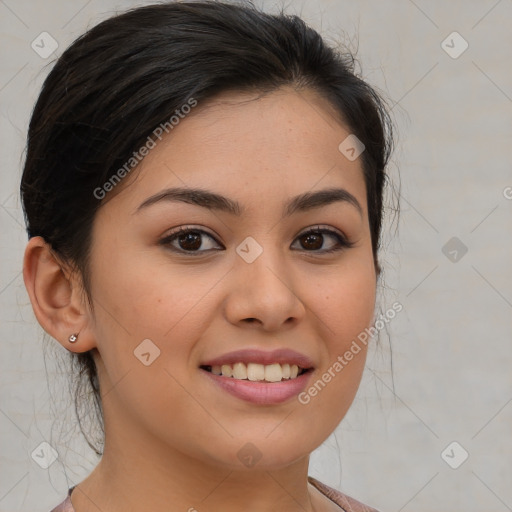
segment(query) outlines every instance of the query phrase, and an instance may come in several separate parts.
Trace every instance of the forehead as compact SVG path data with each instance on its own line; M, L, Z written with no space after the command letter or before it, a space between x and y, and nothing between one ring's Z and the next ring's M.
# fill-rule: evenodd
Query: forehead
M197 106L164 136L155 145L131 174L123 181L115 192L132 209L146 197L166 187L203 187L236 197L243 203L245 198L255 206L263 201L282 195L292 195L317 188L340 186L349 189L365 209L365 187L360 158L350 162L339 150L339 145L351 133L330 103L312 90L295 91L289 87L269 93L245 92L225 92ZM136 186L126 186L133 182Z

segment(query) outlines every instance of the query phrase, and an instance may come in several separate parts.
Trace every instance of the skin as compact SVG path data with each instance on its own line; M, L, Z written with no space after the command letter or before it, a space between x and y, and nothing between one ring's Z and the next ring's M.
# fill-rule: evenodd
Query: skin
M91 288L94 312L86 304L79 279L53 253L41 237L31 238L26 248L23 275L36 317L43 328L69 351L94 351L102 390L106 437L104 455L95 470L73 491L72 502L77 512L166 511L302 511L341 510L307 482L309 455L332 433L350 407L360 382L366 356L365 348L305 406L294 397L283 404L268 406L252 404L227 394L209 381L198 367L202 361L242 348L290 348L307 355L316 363L310 386L349 348L354 338L373 322L376 282L367 209L365 184L360 159L349 161L337 148L350 133L327 102L311 91L284 88L263 96L249 93L225 93L198 107L168 134L110 195L95 217L91 261ZM208 189L240 202L247 211L240 217L181 202L161 202L135 213L142 201L165 188L178 186ZM349 202L336 202L280 219L284 203L295 195L332 187L342 187L355 196L362 208L362 215ZM179 226L201 229L214 236L203 235L200 255L180 255L178 239L165 247L158 242ZM317 225L343 233L355 245L326 255L322 250L338 245L336 238L325 234L315 246L308 245L300 234ZM249 235L263 247L263 253L249 265L234 250ZM160 356L146 367L133 353L143 339L150 339L160 350ZM263 456L252 468L243 466L236 453L250 441ZM69 334L80 332L77 343L68 343Z

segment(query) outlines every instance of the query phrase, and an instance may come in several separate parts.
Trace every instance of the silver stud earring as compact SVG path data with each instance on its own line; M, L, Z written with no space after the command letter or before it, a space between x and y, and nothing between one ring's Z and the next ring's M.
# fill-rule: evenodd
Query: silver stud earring
M78 337L78 332L77 334L73 334L70 336L69 337L69 342L74 343L76 342Z

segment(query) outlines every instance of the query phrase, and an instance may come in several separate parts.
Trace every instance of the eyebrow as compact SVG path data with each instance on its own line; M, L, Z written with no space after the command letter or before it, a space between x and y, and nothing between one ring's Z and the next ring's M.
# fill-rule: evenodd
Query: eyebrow
M216 210L229 213L236 216L240 216L244 213L245 208L241 206L239 202L208 190L197 188L168 188L148 198L138 207L134 213L136 213L150 206L163 201L182 202L199 206L212 210ZM357 209L361 217L363 217L363 211L361 206L356 197L345 189L341 188L331 188L313 192L307 192L294 197L287 201L284 208L283 218L290 216L297 212L302 212L321 207L337 202L342 202L350 204Z

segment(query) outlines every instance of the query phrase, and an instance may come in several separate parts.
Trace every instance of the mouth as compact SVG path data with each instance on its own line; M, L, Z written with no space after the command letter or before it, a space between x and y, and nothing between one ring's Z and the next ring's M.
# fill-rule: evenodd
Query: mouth
M246 402L261 406L276 406L290 401L304 390L311 378L314 368L302 368L297 365L281 364L277 363L264 365L260 364L239 362L234 364L216 365L200 365L200 372L219 390Z
M285 348L269 351L253 348L249 348L224 354L213 359L201 361L199 365L200 372L214 388L249 403L266 406L283 404L291 400L304 390L311 379L315 368L315 363L307 355Z
M265 365L257 363L247 363L239 361L233 364L213 365L201 365L200 369L215 375L231 379L254 382L273 383L287 381L296 379L305 373L312 372L314 368L304 368L295 364L283 363L274 363Z

